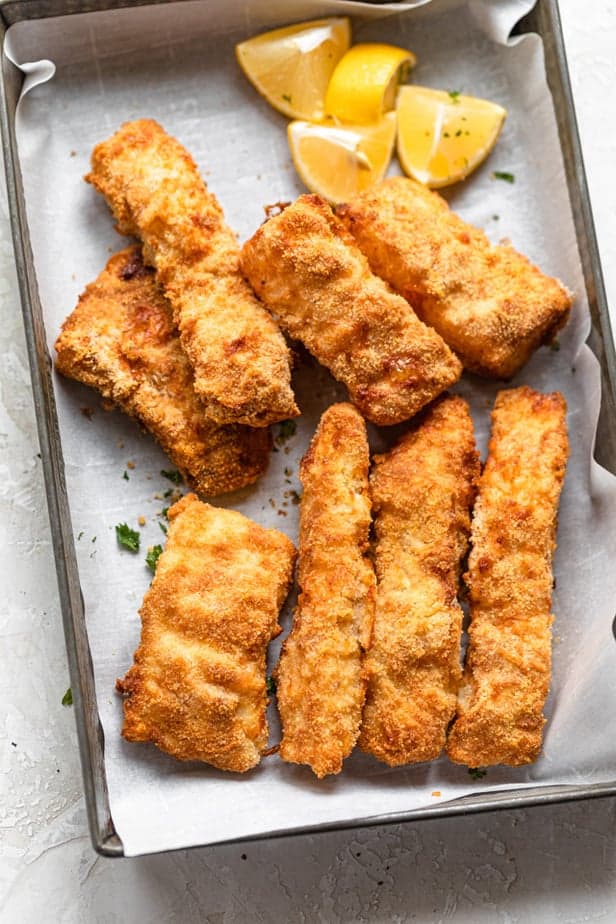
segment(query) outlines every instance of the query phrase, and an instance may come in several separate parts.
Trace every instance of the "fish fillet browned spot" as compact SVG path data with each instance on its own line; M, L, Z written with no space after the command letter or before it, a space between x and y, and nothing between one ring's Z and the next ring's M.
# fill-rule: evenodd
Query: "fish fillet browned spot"
M196 389L201 398L208 416L220 423L240 423L260 427L298 414L290 384L290 355L281 332L239 273L239 243L226 223L219 203L207 188L188 152L153 120L143 119L124 124L112 137L93 148L91 173L86 177L106 199L117 220L118 231L142 239L145 260L155 266L159 280L172 307L184 349L194 369Z
M202 404L195 391L192 369L182 349L171 311L152 270L143 265L140 246L133 246L113 256L97 279L86 288L73 312L64 323L56 344L56 368L64 375L97 389L104 398L138 420L156 438L189 485L201 495L212 496L237 489L254 482L266 470L270 452L270 436L267 430L238 425L221 426L207 418Z
M277 618L291 584L295 550L290 540L277 530L265 529L237 512L203 504L193 495L187 495L169 509L170 525L165 549L159 558L154 578L140 610L142 624L141 639L126 677L117 681L117 690L125 695L123 737L132 742L151 742L177 759L203 761L223 770L243 772L257 765L267 744L266 648L279 629Z
M335 404L324 412L310 447L301 464L302 497L301 501L298 578L300 593L291 632L284 645L277 671L277 700L284 731L279 753L283 760L309 765L318 777L339 772L357 740L366 688L361 655L370 643L374 611L375 576L368 554L371 511L368 481L369 452L365 424L359 412L350 404Z
M369 683L359 746L391 766L427 761L438 757L444 747L447 728L455 712L457 691L461 676L460 659L463 614L457 599L461 562L466 553L470 528L470 513L479 472L479 462L468 405L462 398L451 396L438 401L390 452L376 458L370 481L375 512L377 596L373 644L365 660Z
M546 275L508 244L492 245L484 233L458 217L440 195L407 178L392 177L376 185L336 211L369 261L373 271L386 280L407 299L421 319L436 330L458 355L467 369L485 376L507 379L515 374L541 344L550 342L568 318L572 296L559 281Z
M437 333L419 320L407 302L371 271L366 259L327 203L316 195L304 195L278 215L266 221L243 247L241 261L242 268L254 289L277 317L282 328L299 341L348 388L350 398L366 418L380 425L395 424L412 416L460 377L462 365Z
M488 456L481 479L474 513L467 581L469 589L471 616L468 651L455 722L448 737L447 753L453 761L475 767L504 763L515 766L535 761L540 751L544 724L543 709L550 683L551 635L552 558L555 547L558 505L568 456L565 401L561 393L542 394L525 387L500 392L495 402Z

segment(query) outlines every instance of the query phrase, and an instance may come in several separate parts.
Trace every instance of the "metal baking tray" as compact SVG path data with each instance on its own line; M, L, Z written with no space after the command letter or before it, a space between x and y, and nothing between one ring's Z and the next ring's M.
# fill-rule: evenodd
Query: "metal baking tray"
M81 758L86 803L93 846L101 855L118 857L125 854L111 816L105 775L103 735L97 710L93 671L69 512L62 453L51 374L51 361L48 353L32 255L16 141L15 116L24 76L5 55L4 40L8 27L22 21L180 0L0 0L0 25L2 44L0 111L1 130L13 239L43 466ZM553 98L592 323L589 344L601 366L602 399L595 450L596 461L616 474L616 360L570 85L557 0L539 0L531 13L517 26L516 33L537 32L543 39L547 76ZM507 808L513 808L616 795L616 780L603 784L538 786L517 791L479 793L429 808L357 818L352 821L290 829L277 836L399 822Z

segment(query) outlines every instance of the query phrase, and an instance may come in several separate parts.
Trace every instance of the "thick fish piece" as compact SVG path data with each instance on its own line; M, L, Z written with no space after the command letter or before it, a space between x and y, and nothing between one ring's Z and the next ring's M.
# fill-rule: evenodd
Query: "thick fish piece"
M242 249L241 266L251 284L286 332L298 340L348 388L350 398L366 418L379 425L398 423L412 416L458 379L462 370L461 364L437 333L419 320L407 302L371 271L366 259L327 203L317 195L303 195L297 201L263 224Z
M203 761L223 770L243 772L257 765L267 744L266 650L271 639L279 632L278 615L292 581L295 552L292 542L278 530L267 530L235 511L217 508L201 502L193 495L187 495L170 508L168 540L140 610L142 625L141 640L125 678L117 681L117 690L125 695L122 736L131 742L151 742L177 759Z
M285 642L277 669L277 701L284 730L279 752L282 760L309 765L318 777L338 773L358 738L366 686L361 657L370 644L374 611L375 578L372 564L368 556L371 509L368 480L369 450L364 420L352 405L343 403L330 406L323 414L313 440L301 464L300 474L303 490L301 502L298 577L300 592L292 630Z
M156 281L154 271L143 264L140 246L132 246L112 256L98 278L86 288L72 314L66 319L56 343L56 369L64 375L96 389L107 400L138 420L157 440L191 487L201 495L211 496L238 489L256 481L265 470L270 457L271 439L268 431L240 425L221 426L207 418L202 404L195 391L192 369L182 349L169 305Z
M144 119L124 124L112 137L94 147L91 171L85 178L105 197L116 218L119 232L142 239L145 260L156 268L159 281L171 305L185 351L194 369L195 387L210 418L220 423L239 423L260 427L298 414L290 384L290 354L280 330L239 273L239 245L233 232L225 223L221 207L200 176L194 162L185 149L153 120Z
M389 452L376 458L370 480L375 514L377 595L373 645L367 655L365 665L369 682L359 747L392 766L427 761L438 757L444 746L448 726L455 713L458 685L461 678L460 656L463 613L457 599L460 568L467 549L470 526L470 514L479 473L479 460L468 406L462 398L453 396L440 399Z
M467 658L457 706L457 716L448 736L447 753L451 760L474 767L502 764L516 766L533 762L540 753L544 723L543 709L549 688L551 665L551 600L553 584L552 560L556 542L557 513L568 455L565 400L560 393L543 394L524 387L500 392L495 402L488 456L479 484L479 492L474 512L467 580L471 615Z
M396 291L406 298L422 321L434 328L461 359L466 369L484 376L509 379L527 362L535 349L550 341L567 320L573 297L559 281L546 275L508 244L492 245L484 233L455 215L441 196L412 180L402 177L392 177L370 188L348 204L338 207L337 212L367 258L373 271L391 284Z

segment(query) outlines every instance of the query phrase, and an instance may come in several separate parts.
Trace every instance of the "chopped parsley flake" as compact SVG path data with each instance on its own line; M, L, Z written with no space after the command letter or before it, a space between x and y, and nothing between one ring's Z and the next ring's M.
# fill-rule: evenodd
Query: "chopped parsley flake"
M468 768L468 772L471 777L476 780L480 779L486 776L487 770L480 768Z
M140 543L140 535L138 531L132 530L126 523L116 525L115 530L118 543L120 546L134 553L138 552Z
M282 94L282 99L291 104L292 100L292 99L291 95L287 94Z
M552 351L557 352L560 350L560 345L559 341L556 339L551 342L549 346Z
M159 521L159 524L158 524L162 532L166 535L168 531L168 530L167 526L163 523Z
M175 484L178 485L182 483L182 477L178 470L161 470L160 473L161 475L171 481Z
M81 530L77 537L77 540L80 541L84 534L83 530L82 532Z
M158 560L163 551L162 545L158 544L149 548L146 557L146 563L148 567L153 573L155 572Z
M515 175L509 172L499 171L494 171L491 176L496 179L502 180L511 184L515 182Z
M174 492L174 490L170 488L165 491L163 495L164 498L168 498L172 496Z
M266 680L266 691L268 695L272 695L276 693L276 683L274 679L271 675L267 675Z
M66 691L62 698L61 703L64 706L73 706L73 696L71 686Z
M276 440L279 445L283 443L295 434L297 429L297 425L295 420L289 419L281 422Z
M460 91L456 90L449 90L448 93L449 96L454 103L459 103L459 98L461 94Z
M128 481L129 480L129 476L126 470L124 470L123 475L123 479Z
M161 511L161 516L165 517L163 518L168 518L168 514L169 508L168 506L164 507L163 507Z

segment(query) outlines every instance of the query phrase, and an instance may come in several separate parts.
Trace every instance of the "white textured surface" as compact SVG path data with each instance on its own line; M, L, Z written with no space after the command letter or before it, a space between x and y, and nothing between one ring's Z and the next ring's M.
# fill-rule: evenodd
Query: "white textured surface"
M87 838L72 712L59 704L68 682L22 331L10 247L5 203L0 216L0 297L3 315L0 337L0 570L4 592L0 598L1 664L6 737L1 756L0 827L3 846L0 867L1 920L9 922L139 922L350 921L571 922L616 920L616 801L611 800L360 831L122 861L96 859ZM616 61L616 1L584 5L583 17L577 0L560 0L575 94L609 295L616 299L616 267L609 267L616 242L616 192L613 181Z

